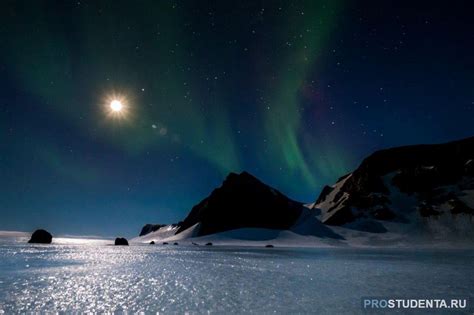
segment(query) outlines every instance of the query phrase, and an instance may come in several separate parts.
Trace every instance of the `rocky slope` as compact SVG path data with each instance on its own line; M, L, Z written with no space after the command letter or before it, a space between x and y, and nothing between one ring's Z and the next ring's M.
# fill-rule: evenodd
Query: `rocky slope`
M193 208L181 223L170 225L147 225L143 228L137 241L176 240L203 238L217 233L225 239L231 237L248 238L254 241L259 237L265 239L272 235L278 238L291 238L299 242L356 245L390 245L410 244L414 242L429 244L453 244L460 241L471 243L474 237L474 137L444 144L407 146L378 151L366 158L356 170L342 177L332 186L325 186L314 204L308 206L290 199L246 172L240 174L230 173L223 184Z
M443 144L405 146L379 151L366 158L355 171L340 178L332 187L326 186L322 191L313 208L320 211L320 219L325 224L343 226L374 232L386 232L386 222L394 222L404 224L416 224L426 229L433 228L463 233L472 233L473 229L472 223L474 202L474 137Z
M156 231L163 227L168 226L165 224L146 224L142 229L139 235L139 236L143 236L145 235Z

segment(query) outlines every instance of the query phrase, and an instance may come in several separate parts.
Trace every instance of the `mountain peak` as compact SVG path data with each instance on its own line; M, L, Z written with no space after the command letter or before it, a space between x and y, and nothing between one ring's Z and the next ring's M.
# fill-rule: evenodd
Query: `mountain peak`
M227 176L224 182L230 180L230 181L239 180L248 180L250 179L255 180L260 182L257 178L248 172L246 171L241 171L243 172L239 173L230 172Z
M300 214L302 209L302 204L298 202L291 200L275 189L265 184L249 173L244 171L239 174L235 173L230 173L226 178L221 186L217 188L206 198L193 208L189 214L182 223L178 233L192 226L197 223L200 223L200 235L205 235L228 230L247 227L260 227L274 229L288 229L296 220Z

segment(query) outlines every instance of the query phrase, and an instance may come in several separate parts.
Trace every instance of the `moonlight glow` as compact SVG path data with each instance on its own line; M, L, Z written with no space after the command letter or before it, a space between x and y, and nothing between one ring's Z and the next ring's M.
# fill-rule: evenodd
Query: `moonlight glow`
M110 104L110 107L112 111L116 112L120 112L123 108L122 102L118 100L112 100Z
M119 93L114 91L105 96L103 100L102 107L105 113L108 118L116 120L116 119L121 120L130 118L130 107L129 100L123 93Z

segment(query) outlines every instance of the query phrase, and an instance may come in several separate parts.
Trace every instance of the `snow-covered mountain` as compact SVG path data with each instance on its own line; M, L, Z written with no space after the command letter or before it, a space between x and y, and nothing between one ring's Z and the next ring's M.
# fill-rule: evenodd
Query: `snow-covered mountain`
M366 158L355 171L342 177L332 187L326 186L312 208L320 212L319 217L324 224L335 226L341 226L357 230L378 233L396 230L400 233L429 236L434 239L459 238L472 238L474 234L474 137L443 144L405 146L379 151Z
M220 187L211 192L209 196L193 207L187 217L181 222L175 225L144 225L138 241L144 242L157 241L170 241L181 240L191 237L199 237L232 231L230 235L234 236L239 235L245 238L241 230L253 231L246 237L252 239L265 238L281 231L287 231L303 237L318 237L324 239L341 239L341 237L319 221L316 217L314 211L297 202L290 199L275 189L265 184L247 172L243 172L239 174L230 173Z
M474 137L444 144L407 146L378 151L366 158L356 170L342 177L332 186L326 186L313 204L305 205L290 199L246 172L239 174L230 173L222 185L194 207L183 221L172 225L145 225L136 241L143 242L158 241L219 242L223 244L239 244L243 241L261 245L270 241L274 244L291 246L356 245L381 246L409 244L444 244L473 243L474 236Z

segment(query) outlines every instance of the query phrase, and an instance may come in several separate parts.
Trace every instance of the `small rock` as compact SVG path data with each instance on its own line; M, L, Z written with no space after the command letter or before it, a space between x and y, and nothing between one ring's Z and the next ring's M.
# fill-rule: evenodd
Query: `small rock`
M115 245L118 246L127 246L129 245L127 239L123 238L116 238L115 241Z
M153 245L155 245L155 243L156 242L152 241L148 244Z
M211 246L214 244L211 242L204 244L207 246Z
M274 245L269 244L264 247L268 248L274 248Z
M48 232L47 231L42 229L39 229L35 231L34 232L28 242L28 243L32 243L49 244L52 242L52 235Z
M172 244L174 245L180 245L176 242L174 243Z
M438 216L442 213L434 209L434 207L430 204L423 202L417 208L419 212L422 217L427 217Z
M166 242L161 243L164 245L168 245L170 243Z

